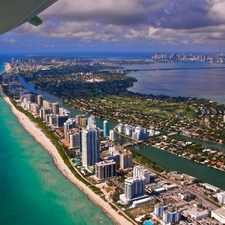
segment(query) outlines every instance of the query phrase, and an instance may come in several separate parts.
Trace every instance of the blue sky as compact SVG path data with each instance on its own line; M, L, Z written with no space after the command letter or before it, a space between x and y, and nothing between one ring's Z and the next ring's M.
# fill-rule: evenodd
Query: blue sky
M59 0L55 4L40 14L39 16L44 22L40 27L35 27L27 23L5 34L0 36L0 52L44 52L93 51L162 51L166 52L170 51L179 52L225 52L225 0L120 0Z

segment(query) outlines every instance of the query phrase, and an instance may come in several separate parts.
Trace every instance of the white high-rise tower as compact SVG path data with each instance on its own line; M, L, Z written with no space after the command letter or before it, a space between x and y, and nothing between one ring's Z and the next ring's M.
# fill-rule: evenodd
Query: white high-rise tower
M82 153L82 162L83 166L87 168L90 166L95 164L95 163L100 161L100 148L99 144L100 142L99 131L96 127L95 120L96 119L92 116L88 118L88 126L81 131L81 145Z

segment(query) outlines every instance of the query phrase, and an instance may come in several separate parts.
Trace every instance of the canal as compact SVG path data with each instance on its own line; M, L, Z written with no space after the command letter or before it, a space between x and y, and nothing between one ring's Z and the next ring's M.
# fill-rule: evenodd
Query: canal
M185 173L193 176L203 181L214 185L220 188L225 190L225 173L221 171L198 164L177 156L156 148L148 146L144 144L140 144L130 148L135 152L142 155L157 163L159 165L170 170L174 170L180 173ZM87 114L67 105L63 105L62 101L58 98L40 90L35 90L33 83L28 83L21 77L19 77L21 84L27 89L34 93L43 95L46 100L53 102L59 102L60 105L64 107L70 111L72 116L76 116L78 114ZM182 136L183 140L195 142L197 144L201 144L206 147L213 148L223 151L225 151L225 149L223 145L213 143ZM98 127L103 128L103 119L99 118L96 118L96 123ZM123 143L130 142L130 139L120 136L119 137L119 142ZM111 129L119 123L113 121L109 121L109 129Z

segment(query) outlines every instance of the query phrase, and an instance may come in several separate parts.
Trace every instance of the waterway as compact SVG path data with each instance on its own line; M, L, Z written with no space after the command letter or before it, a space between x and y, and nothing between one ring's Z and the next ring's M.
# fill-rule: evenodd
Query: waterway
M225 145L223 144L215 143L208 141L203 140L194 138L192 137L181 135L174 135L173 137L180 139L182 139L184 141L188 142L192 142L198 145L201 145L205 147L206 148L211 148L212 150L216 150L220 151L225 152Z
M135 153L140 154L146 157L160 165L172 171L177 171L180 173L185 173L193 176L203 181L214 185L217 186L222 189L225 189L225 173L219 170L213 169L200 164L194 163L189 160L169 153L159 149L141 144L142 145L135 146L131 148Z
M175 170L181 173L185 173L194 176L200 180L210 183L219 187L222 189L225 189L225 173L221 171L201 165L192 162L186 159L179 157L156 148L151 147L144 144L140 144L130 148L135 152L142 155L146 157L160 165L170 170ZM30 83L26 83L23 78L19 78L24 87L33 92L38 94L42 94L47 100L51 101L51 100L60 102L61 106L63 106L61 100L54 96L52 96L45 92L38 90L34 90L34 85ZM78 114L82 114L84 113L71 107L64 105L64 107L71 111L72 115L74 116ZM216 145L217 148L221 147L221 152L223 148L218 144L208 142L202 143L205 141L200 141L200 143L204 144L208 147L212 147ZM119 137L119 142L123 143L130 142L130 139L120 136ZM97 117L97 125L102 129L103 120ZM110 129L118 123L110 120L109 123L109 127ZM191 138L187 138L187 141L195 141Z

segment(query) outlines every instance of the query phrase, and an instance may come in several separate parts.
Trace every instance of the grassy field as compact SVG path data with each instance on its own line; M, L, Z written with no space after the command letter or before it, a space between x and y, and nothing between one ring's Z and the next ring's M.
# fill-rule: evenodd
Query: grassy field
M185 103L172 103L158 102L152 101L149 99L143 100L143 98L137 98L122 96L108 95L104 95L104 97L96 97L95 100L98 103L104 105L113 109L119 109L128 114L135 115L139 116L139 114L144 115L148 115L156 116L167 119L170 118L176 117L178 115L182 117L183 116L187 116L185 117L191 118L195 117L195 109L194 107L190 107Z

